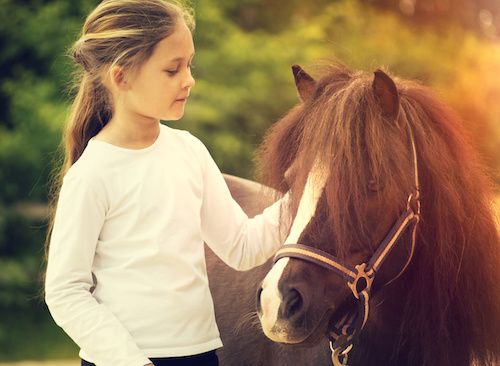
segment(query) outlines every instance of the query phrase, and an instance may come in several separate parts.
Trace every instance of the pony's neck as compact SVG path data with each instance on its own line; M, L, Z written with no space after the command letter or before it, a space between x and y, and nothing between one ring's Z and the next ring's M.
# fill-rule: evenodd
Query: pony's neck
M425 364L424 355L426 354L425 350L419 349L418 334L409 334L402 325L405 308L406 300L402 296L410 290L406 286L409 280L402 277L401 281L392 284L383 289L371 300L369 320L365 328L361 333L349 357L349 365L355 366L370 365L399 366L421 366ZM468 358L465 351L457 345L456 351L449 355L449 361L445 364L432 363L433 366L469 366Z
M384 289L375 297L371 301L369 319L365 328L361 333L349 357L349 364L353 366L370 365L399 366L397 365L421 365L421 363L414 363L408 362L408 351L404 350L404 345L399 344L401 340L400 327L402 319L403 307L401 299L398 299L397 294L387 293L394 291Z

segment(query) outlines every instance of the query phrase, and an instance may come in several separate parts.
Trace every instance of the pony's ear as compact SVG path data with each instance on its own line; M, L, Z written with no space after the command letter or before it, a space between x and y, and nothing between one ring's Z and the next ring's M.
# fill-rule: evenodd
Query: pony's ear
M293 65L292 70L294 77L296 86L300 97L303 102L307 101L311 97L316 86L316 83L314 79L298 65Z
M372 85L374 94L381 107L384 116L392 120L396 120L398 116L400 104L400 99L398 91L394 82L389 76L379 69L374 72L375 76Z

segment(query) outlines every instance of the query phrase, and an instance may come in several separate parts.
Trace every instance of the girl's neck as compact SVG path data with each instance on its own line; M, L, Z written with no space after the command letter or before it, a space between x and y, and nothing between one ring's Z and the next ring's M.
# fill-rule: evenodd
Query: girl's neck
M114 115L111 119L95 137L95 139L106 142L121 147L133 149L139 149L147 147L154 143L159 134L160 125L159 120L148 119L146 118L132 120L115 116Z

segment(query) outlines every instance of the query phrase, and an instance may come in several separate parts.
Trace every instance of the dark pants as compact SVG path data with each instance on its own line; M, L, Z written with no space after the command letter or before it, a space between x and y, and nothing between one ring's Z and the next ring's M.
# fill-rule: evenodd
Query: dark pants
M219 365L217 356L215 351L208 352L196 355L179 357L159 358L150 358L151 362L156 366L217 366ZM81 366L95 366L95 364L89 362L82 359L81 362Z

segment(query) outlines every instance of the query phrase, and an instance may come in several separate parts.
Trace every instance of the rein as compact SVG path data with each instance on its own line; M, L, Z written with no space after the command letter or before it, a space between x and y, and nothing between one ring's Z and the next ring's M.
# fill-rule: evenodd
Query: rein
M368 262L352 266L321 250L303 244L287 244L278 250L274 258L274 263L280 259L286 257L298 258L315 264L332 271L345 280L357 302L357 309L344 315L333 327L330 333L330 348L332 352L332 361L334 366L347 366L348 353L352 350L354 340L359 334L368 320L371 290L374 279L387 257L398 244L401 237L408 229L412 230L411 237L411 250L408 260L399 273L384 285L394 281L405 271L413 256L416 239L416 231L420 218L420 188L418 174L417 156L414 139L410 126L408 125L413 157L415 184L415 192L410 194L408 198L406 210L401 214Z

